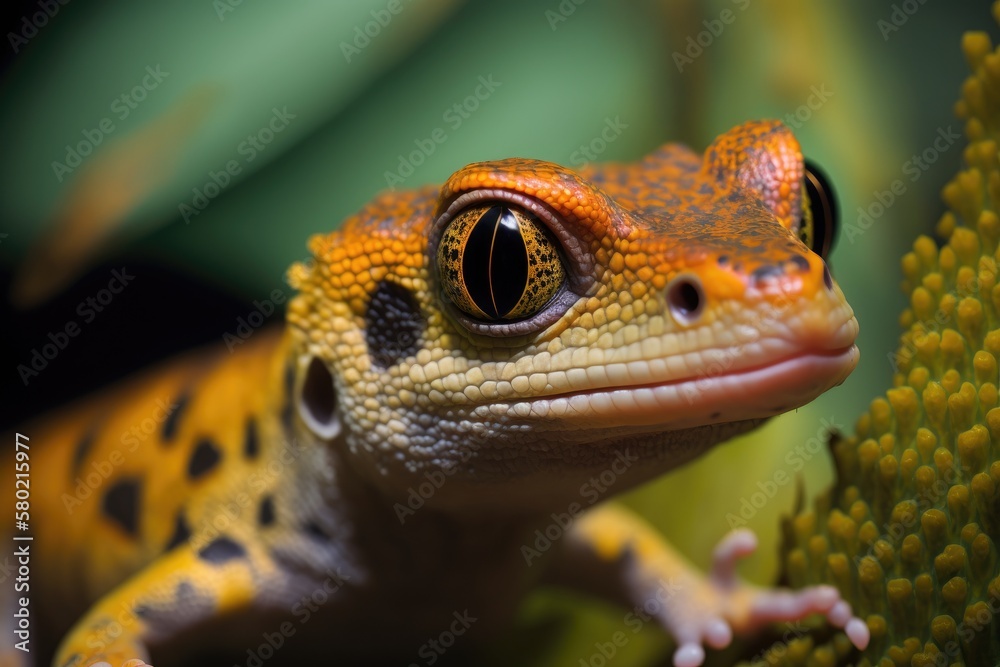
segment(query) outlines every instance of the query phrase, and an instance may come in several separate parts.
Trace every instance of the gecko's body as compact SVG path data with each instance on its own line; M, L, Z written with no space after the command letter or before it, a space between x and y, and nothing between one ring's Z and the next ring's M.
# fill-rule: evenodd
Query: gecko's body
M766 621L823 612L861 644L865 633L832 589L818 588L787 594L751 587L733 578L733 561L753 547L747 534L736 534L721 545L711 578L696 576L647 526L618 508L591 504L659 475L775 415L804 404L844 379L857 362L856 320L821 258L798 239L814 228L804 193L805 173L798 144L783 125L760 121L724 134L701 156L679 145L667 145L637 163L589 166L577 172L543 162L513 159L467 166L440 187L382 194L334 233L310 240L314 262L292 267L289 279L300 292L289 304L286 330L258 333L232 355L190 355L26 428L33 448L34 611L52 633L65 633L54 664L122 663L134 657L168 664L200 652L240 656L281 632L281 660L379 658L425 662L427 640L449 632L469 647L503 629L528 589L544 580L574 586L634 606L671 591L655 616L679 641L676 665L700 665L702 642L716 647ZM140 440L132 427L150 418L160 421L156 433ZM535 535L556 525L552 547L539 549Z

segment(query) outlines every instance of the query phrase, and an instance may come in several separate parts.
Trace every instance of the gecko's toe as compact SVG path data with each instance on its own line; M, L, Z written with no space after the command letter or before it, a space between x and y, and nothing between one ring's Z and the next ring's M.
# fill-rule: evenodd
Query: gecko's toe
M700 667L705 661L705 653L703 647L696 643L690 643L681 646L674 653L673 660L675 667Z

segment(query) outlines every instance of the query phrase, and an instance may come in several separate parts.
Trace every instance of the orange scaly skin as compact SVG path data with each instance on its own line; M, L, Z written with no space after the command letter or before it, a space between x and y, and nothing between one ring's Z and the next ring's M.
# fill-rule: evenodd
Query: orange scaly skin
M734 578L734 562L753 548L752 535L735 532L720 545L710 577L701 576L640 520L611 505L588 510L545 554L535 550L535 531L594 502L593 478L613 473L615 494L663 473L776 414L800 406L842 381L857 363L856 320L824 265L795 235L803 210L801 153L793 135L776 121L745 124L722 136L701 157L683 146L667 145L635 164L590 165L577 172L548 163L518 158L468 165L439 188L381 194L336 232L310 240L315 262L293 266L288 276L300 293L289 305L285 333L259 334L231 356L188 356L22 430L33 444L34 608L53 641L64 637L52 664L59 666L152 659L166 666L208 651L244 656L268 633L283 633L282 662L313 655L428 660L426 640L450 628L465 649L503 629L529 587L545 580L587 590L633 606L646 604L669 584L671 597L654 616L678 639L677 666L701 665L704 643L718 647L764 623L821 612L862 644L865 635L832 588L787 593L752 587ZM442 230L459 211L486 201L519 207L540 219L558 248L568 279L538 314L519 321L480 322L444 300L435 259ZM148 418L160 419L160 429L145 441L129 440L130 428ZM89 494L76 481L96 471L104 478Z

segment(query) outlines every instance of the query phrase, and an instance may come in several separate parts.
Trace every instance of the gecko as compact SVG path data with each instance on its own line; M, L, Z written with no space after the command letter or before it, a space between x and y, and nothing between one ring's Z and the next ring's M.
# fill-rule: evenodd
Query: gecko
M698 667L711 649L772 623L821 614L863 648L869 632L831 585L785 591L740 580L735 565L756 547L754 534L738 529L720 540L707 573L693 566L642 519L607 499L665 473L842 383L858 362L856 318L826 264L836 219L830 186L805 160L793 132L778 121L752 121L720 134L702 154L678 143L666 144L634 163L593 164L574 169L535 159L515 158L469 164L437 186L381 193L335 231L310 238L311 260L294 264L286 275L294 290L283 327L260 331L230 354L208 349L189 353L20 428L32 447L32 609L55 667L171 665L202 655L231 655L248 666L265 638L283 662L314 657L433 664L452 643L469 648L502 634L527 593L539 585L562 586L635 609L676 639L675 666ZM20 665L32 664L7 632L2 655ZM151 417L158 425L150 437L135 438L133 426ZM17 606L4 587L5 611Z

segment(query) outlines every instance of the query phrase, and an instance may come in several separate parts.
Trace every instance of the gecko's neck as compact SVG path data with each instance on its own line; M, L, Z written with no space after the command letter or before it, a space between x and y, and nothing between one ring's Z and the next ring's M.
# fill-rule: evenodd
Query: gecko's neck
M309 548L291 547L296 542L274 543L273 547L303 568L321 573L335 566L363 580L367 571L418 572L458 566L462 561L478 562L510 550L515 556L523 534L540 522L543 512L456 513L439 511L425 500L439 489L421 477L425 483L398 490L391 496L370 479L371 471L357 470L362 461L350 455L346 428L331 440L322 440L308 428L297 407L302 383L299 352L291 335L276 333L269 351L273 358L265 387L268 394L266 422L269 435L262 444L261 470L274 479L273 492L277 505L295 508L294 527L307 535ZM448 545L447 553L429 553L426 544ZM441 473L442 485L450 481Z

